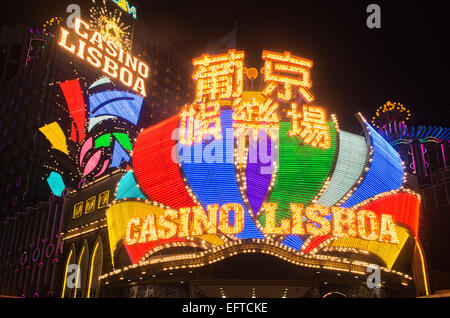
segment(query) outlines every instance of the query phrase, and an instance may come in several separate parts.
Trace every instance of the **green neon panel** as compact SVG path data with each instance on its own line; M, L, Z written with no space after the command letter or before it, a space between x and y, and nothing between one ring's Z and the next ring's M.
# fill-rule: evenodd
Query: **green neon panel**
M111 134L106 134L101 136L95 140L95 148L108 147L111 145Z
M118 141L123 148L130 151L132 150L132 146L128 135L124 133L113 133L114 136Z
M300 145L297 138L287 136L287 132L291 129L291 122L280 122L279 162L279 166L275 182L269 202L278 204L276 221L286 218L291 218L290 203L295 203L309 205L322 188L326 180L330 173L336 153L336 130L333 122L327 123L330 129L331 141L331 147L325 150L318 148L314 148L308 145ZM261 224L265 227L265 215L263 214L260 219Z

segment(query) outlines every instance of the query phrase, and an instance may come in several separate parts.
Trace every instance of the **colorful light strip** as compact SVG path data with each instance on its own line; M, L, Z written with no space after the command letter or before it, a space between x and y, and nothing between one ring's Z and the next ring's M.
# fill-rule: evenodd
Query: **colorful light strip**
M294 137L290 137L286 134L291 130L291 122L280 122L279 147L279 166L274 186L270 198L269 203L278 203L278 209L276 217L277 222L282 219L291 217L290 204L295 203L309 205L319 192L330 173L336 152L336 130L333 122L327 123L330 129L331 141L331 147L327 149L314 148L308 145L303 145L299 146L298 140ZM296 235L290 235L282 242L293 248L298 249L303 245L304 238ZM263 213L259 220L262 225L265 226L265 214Z
M86 116L85 111L85 104L83 95L80 84L78 79L74 80L68 81L59 84L62 90L71 116L73 120L71 134L71 140L77 143L79 143L86 138L85 131L85 120Z
M222 136L221 140L214 140L209 144L207 140L203 140L202 144L194 143L193 146L187 145L183 145L182 152L190 153L190 157L183 155L182 168L188 184L193 191L206 211L208 205L218 204L221 206L228 203L237 203L242 205L245 211L244 218L245 225L243 231L235 236L241 239L256 238L265 238L259 230L251 217L243 200L241 194L237 180L234 162L234 134L229 136L226 132L234 132L232 124L232 110L224 109L221 113ZM216 154L213 160L207 157L207 146L212 151L212 146ZM234 213L230 212L230 219L233 220ZM197 157L200 152L201 158Z
M368 123L364 121L367 128L368 137L371 139L372 156L369 170L367 172L364 178L352 195L340 206L345 207L351 207L378 194L389 191L399 189L402 185L404 181L404 168L403 163L398 153L386 142L384 138L379 135Z
M50 124L45 126L44 126L39 129L45 136L50 142L53 148L58 150L66 154L66 155L70 155L69 154L66 137L60 126L57 122L54 122Z
M358 180L362 173L367 160L367 146L364 137L363 137L343 131L339 131L339 153L336 165L332 176L327 188L316 203L330 207L334 205L348 193Z
M272 150L272 142L266 131L259 131L260 139L256 142L250 142L248 153L246 169L246 194L253 212L256 215L260 209L265 199L272 180L272 173L268 173L272 168L271 164L273 163L274 157ZM261 140L266 140L266 145L262 144Z
M291 218L290 204L295 203L309 205L321 189L331 170L336 150L336 130L332 121L328 123L332 140L332 144L330 148L326 150L312 147L308 145L303 145L299 146L298 140L294 137L290 137L286 134L291 128L291 122L280 122L279 149L279 166L276 179L269 202L278 204L277 222L283 218ZM260 220L262 224L265 224L263 215Z
M195 206L196 204L187 190L180 172L178 164L172 160L172 150L174 149L176 142L172 137L172 133L178 126L179 120L179 116L175 116L145 130L140 134L136 141L133 153L133 165L136 179L144 193L153 200L177 209Z
M387 268L392 268L400 253L405 245L408 238L412 237L409 231L401 226L396 227L398 235L399 244L389 244L376 241L369 241L356 238L341 238L333 240L330 246L335 247L340 247L353 248L366 251L379 257L385 264Z
M143 101L143 97L138 95L122 91L105 91L89 96L91 118L92 117L102 116L106 115L111 116L116 116L126 120L136 125L137 125Z

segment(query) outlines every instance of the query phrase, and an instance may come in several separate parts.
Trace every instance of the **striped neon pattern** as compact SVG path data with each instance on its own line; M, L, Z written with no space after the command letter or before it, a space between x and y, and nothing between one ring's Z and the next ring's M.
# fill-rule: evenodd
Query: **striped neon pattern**
M291 203L297 203L307 205L312 201L319 192L330 173L336 152L336 130L333 122L328 123L330 130L332 143L330 148L325 150L312 147L308 145L299 145L298 140L294 137L290 137L286 134L291 128L291 122L280 122L279 147L279 165L275 184L269 202L278 204L278 209L276 217L277 221L282 219L291 217L290 206ZM306 236L290 235L284 239L283 243L296 250L300 249L304 242ZM265 226L265 214L263 213L259 220L262 225Z
M137 125L143 102L143 97L130 93L122 91L105 91L89 96L90 110L90 116L95 117L108 115L109 116L116 116L126 120L136 125ZM84 110L84 103L83 108Z
M331 242L330 246L337 247L355 248L355 249L367 251L377 256L385 263L387 268L392 268L399 255L408 239L408 238L412 237L409 231L405 228L401 226L396 226L396 230L398 235L399 244L392 244L375 241L369 241L361 239L355 238L340 238Z
M204 139L202 144L195 144L192 146L183 146L181 150L183 154L182 157L182 168L188 183L192 190L196 195L199 201L206 210L207 205L218 204L221 206L228 203L237 203L242 205L245 211L244 228L242 232L236 235L239 239L264 238L252 219L242 198L236 176L236 171L234 163L234 131L232 127L232 110L228 109L224 109L221 113L222 139L209 142ZM230 213L230 219L233 219L233 213Z
M266 196L271 181L272 175L271 171L273 170L271 166L274 155L272 151L272 143L270 138L264 131L260 131L260 136L265 135L262 140L266 141L265 150L261 142L250 142L246 169L247 191L247 197L253 212L256 215L260 209Z
M187 191L177 163L172 160L172 151L176 145L176 141L172 139L172 132L178 127L179 121L179 116L177 115L145 130L141 133L136 141L133 153L133 164L135 176L137 181L148 198L176 209L195 206L194 201Z
M368 150L365 139L364 137L343 131L339 131L339 152L338 157L334 171L329 183L326 189L317 202L319 204L331 207L341 200L353 187L361 176L367 160Z
M280 122L279 149L279 163L276 180L271 195L269 202L278 204L277 220L291 217L290 207L290 203L297 203L307 205L313 200L322 187L327 178L330 173L336 151L336 132L333 121L328 123L330 130L332 144L330 148L325 150L312 147L308 145L299 145L297 138L288 136L287 133L291 128L291 122ZM260 220L262 224L265 224L265 217L263 214Z
M401 188L403 182L404 172L402 160L397 152L387 143L385 139L378 134L375 129L365 122L368 131L370 135L371 144L373 148L372 161L369 169L364 179L349 199L342 204L342 207L351 207L378 194Z
M83 93L78 79L67 81L59 84L63 92L67 105L70 114L72 118L71 140L77 143L81 143L81 141L85 139L85 122L86 116L85 111L85 105Z

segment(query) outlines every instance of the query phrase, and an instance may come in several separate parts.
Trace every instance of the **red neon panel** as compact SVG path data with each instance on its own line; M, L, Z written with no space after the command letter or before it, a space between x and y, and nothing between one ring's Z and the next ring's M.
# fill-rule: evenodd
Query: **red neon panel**
M69 112L73 120L71 128L71 140L76 143L80 143L86 137L84 129L85 127L85 106L84 99L80 84L78 79L67 81L68 82L59 83L65 97ZM75 130L73 125L74 123L78 131L78 138Z
M311 240L309 244L305 247L304 252L309 254L312 250L331 237L329 236L316 236Z
M151 200L158 202L176 209L187 207L191 207L195 205L193 200L187 191L179 170L177 163L172 160L172 151L176 141L171 139L173 131L178 127L179 119L178 115L145 130L138 136L133 152L133 163L134 171L137 181L141 188Z
M375 212L379 216L382 214L389 214L394 216L394 220L397 224L401 224L409 228L415 237L417 236L419 227L419 221L420 203L418 198L416 195L408 193L397 193L383 197L365 205L357 210L369 210Z
M156 247L176 242L186 242L186 240L184 239L178 238L174 238L172 239L160 240L151 242L143 243L132 245L130 246L124 243L124 245L131 260L133 264L135 264L139 262L145 255L147 253Z
M359 208L357 211L364 210L369 210L376 213L380 221L381 214L388 214L393 215L395 223L405 226L410 229L414 236L416 237L418 233L419 225L420 201L416 195L409 193L395 193L373 201ZM305 253L310 253L315 248L331 236L320 236L312 239L305 249Z

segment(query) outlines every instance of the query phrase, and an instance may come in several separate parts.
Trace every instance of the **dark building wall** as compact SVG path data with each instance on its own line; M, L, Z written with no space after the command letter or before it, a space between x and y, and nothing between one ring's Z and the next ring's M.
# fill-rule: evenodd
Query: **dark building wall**
M428 182L422 184L421 189L423 196L423 206L421 225L421 235L429 266L432 270L436 270L450 272L450 257L447 244L449 236L448 231L450 224L450 168L434 174L428 178ZM450 281L447 281L447 289L450 288ZM432 278L432 282L437 281Z
M41 158L46 150L40 138L38 129L41 125L48 110L45 101L45 95L47 91L46 82L48 72L47 68L50 54L37 55L24 66L30 41L37 38L44 39L45 37L35 35L29 32L24 32L24 27L19 25L14 29L3 27L1 32L10 32L10 36L15 36L14 41L7 42L8 50L20 42L20 58L15 62L17 66L17 72L11 79L2 81L1 85L0 124L0 155L2 162L2 168L0 172L0 220L13 215L18 211L22 211L28 206L32 206L39 200L48 200L48 190L44 193L39 185L43 170ZM9 61L3 68L3 75L7 70Z
M34 208L27 208L24 213L17 213L14 217L10 217L0 224L0 294L5 295L31 298L32 297L51 297L57 295L59 291L59 283L62 269L60 265L63 260L60 237L62 210L62 199L54 198L48 203L41 202Z
M56 42L58 34L54 37L34 33L21 24L14 27L5 26L1 28L0 36L0 161L3 167L0 171L0 220L35 204L40 200L47 200L50 193L45 177L47 172L45 165L52 165L49 154L50 144L38 129L54 121L60 122L63 130L70 128L70 120L65 109L65 101L57 84L61 81L65 81L80 77L82 84L89 85L104 74L58 47ZM137 131L176 114L182 106L192 99L191 62L174 48L164 41L150 28L138 20L135 25L133 47L132 52L150 66L150 76L146 83L148 95L144 102ZM29 52L34 52L32 60L28 60ZM121 84L117 82L119 89Z
M60 228L46 241L47 230L61 220L61 209L62 199L56 199L51 203L40 203L34 208L39 201L48 201L50 190L45 180L48 170L50 145L38 128L57 120L63 129L68 129L71 120L67 118L64 99L57 83L79 77L83 84L88 85L105 74L75 57L71 57L57 45L58 34L53 37L40 34L22 25L5 26L0 29L0 165L0 220L1 224L0 235L0 294L29 297L61 296L67 258L71 249L79 256L83 246L87 246L88 254L82 265L90 271L93 251L99 239L102 243L102 272L112 270L106 229L65 242L61 241L56 249ZM180 107L192 99L191 61L163 40L150 28L138 20L135 27L132 53L150 66L150 76L146 84L148 95L144 103L137 129L145 128L177 113ZM56 245L54 254L46 258L48 244ZM86 288L77 297L86 293ZM53 212L57 214L50 217Z

